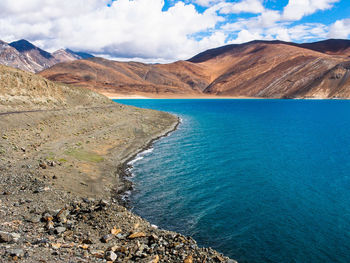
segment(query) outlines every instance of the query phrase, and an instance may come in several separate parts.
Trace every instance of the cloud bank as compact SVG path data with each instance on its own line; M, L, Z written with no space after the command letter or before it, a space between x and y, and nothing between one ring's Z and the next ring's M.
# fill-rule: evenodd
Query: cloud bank
M219 1L215 0L174 1L170 7L164 10L164 0L158 0L48 0L44 2L40 0L1 0L0 5L0 39L7 41L11 41L23 38L30 40L41 47L52 51L64 47L72 49L85 51L112 58L137 59L152 61L169 61L179 59L186 59L197 53L206 49L230 43L240 43L255 39L279 39L288 41L332 37L348 38L349 34L349 19L336 21L331 26L326 26L320 23L309 23L296 25L292 23L318 11L330 9L338 0L290 0L283 10L272 10L264 8L264 0ZM250 14L249 18L240 18L239 14ZM232 15L239 16L233 19Z

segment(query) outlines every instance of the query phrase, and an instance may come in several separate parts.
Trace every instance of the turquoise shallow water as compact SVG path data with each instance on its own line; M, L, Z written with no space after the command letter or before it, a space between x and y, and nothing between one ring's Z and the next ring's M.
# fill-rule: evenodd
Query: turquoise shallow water
M256 100L119 100L121 103L171 112L181 117L183 121L177 131L155 143L153 150L141 155L133 165L135 189L131 196L134 212L146 218L152 223L164 228L193 236L201 246L210 246L241 262L350 262L350 101Z

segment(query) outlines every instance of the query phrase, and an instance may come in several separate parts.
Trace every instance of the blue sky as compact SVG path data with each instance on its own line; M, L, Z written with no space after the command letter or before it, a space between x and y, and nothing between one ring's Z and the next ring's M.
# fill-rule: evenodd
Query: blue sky
M232 43L241 43L257 39L271 40L276 39L295 42L309 42L332 38L339 38L348 39L350 34L350 0L206 0L68 0L0 0L0 39L8 42L23 38L27 39L42 48L52 51L61 48L67 48L89 52L97 55L120 60L133 60L149 62L168 62L180 59L186 59L204 50Z

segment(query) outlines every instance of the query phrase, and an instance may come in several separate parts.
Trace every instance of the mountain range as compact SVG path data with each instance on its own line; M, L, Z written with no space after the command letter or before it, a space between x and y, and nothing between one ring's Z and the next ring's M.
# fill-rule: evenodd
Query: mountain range
M41 66L44 70L38 73L49 80L91 89L109 96L125 96L136 95L150 97L211 97L215 96L226 97L277 98L350 98L350 40L330 39L323 41L301 44L279 41L254 41L242 44L229 45L205 51L186 61L179 61L167 64L148 64L136 62L119 62L97 57L87 56L68 50L60 50L50 54L38 48L28 47L22 40L22 46L15 43L8 44L5 49L14 48L12 58L12 66L16 66L25 70L39 72L39 68L32 67L27 69L27 60L33 61ZM2 51L0 44L0 61L6 52Z
M58 63L71 61L79 59L88 58L93 56L86 53L77 52L67 49L61 49L54 52L52 54L37 47L28 41L24 39L10 43L7 43L0 40L0 64L20 69L31 72L38 72L50 67Z

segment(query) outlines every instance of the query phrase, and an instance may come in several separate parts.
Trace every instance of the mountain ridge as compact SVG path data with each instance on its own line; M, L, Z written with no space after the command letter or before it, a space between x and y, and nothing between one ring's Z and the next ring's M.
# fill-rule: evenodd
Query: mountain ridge
M150 97L237 97L270 98L350 98L349 71L348 67L350 44L349 40L331 40L302 44L279 41L264 41L258 40L240 44L229 45L205 51L187 60L166 64L148 64L132 62L120 62L97 58L61 63L39 73L41 75L51 80L88 88L112 96L132 96L136 95Z
M54 65L58 63L76 60L77 59L81 59L94 56L87 53L81 52L75 52L71 50L67 49L61 49L54 52L50 53L34 45L30 42L24 39L23 39L9 43L0 40L0 64L24 70L29 72L36 73L41 71Z

